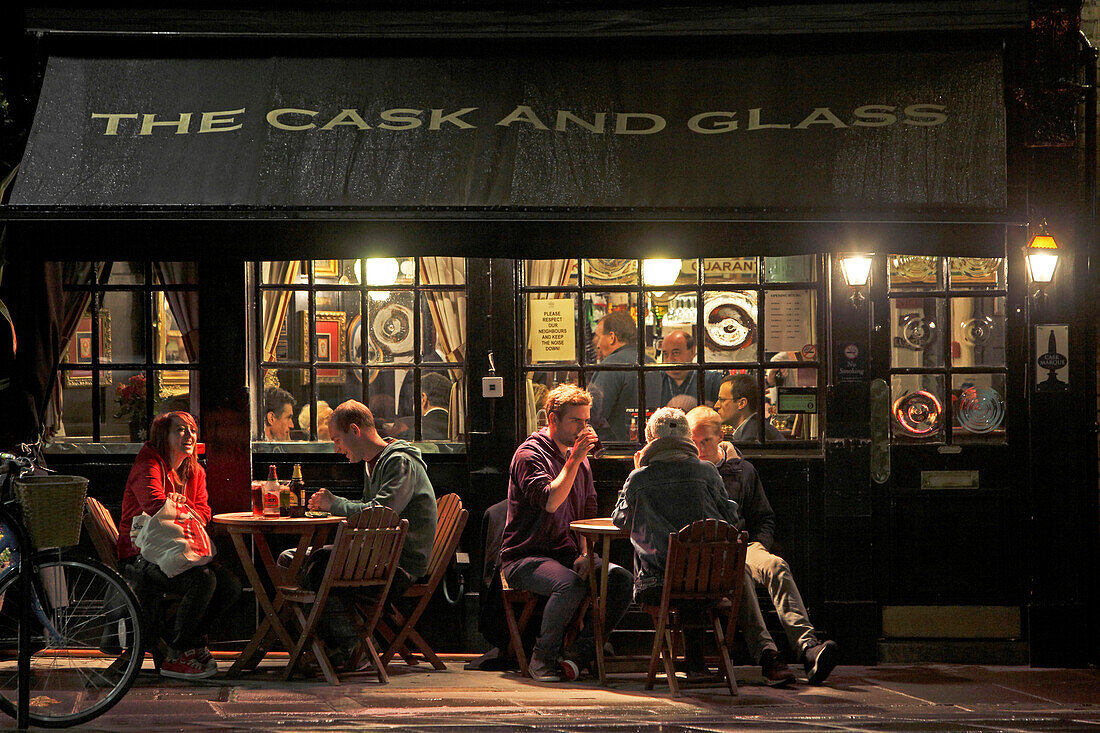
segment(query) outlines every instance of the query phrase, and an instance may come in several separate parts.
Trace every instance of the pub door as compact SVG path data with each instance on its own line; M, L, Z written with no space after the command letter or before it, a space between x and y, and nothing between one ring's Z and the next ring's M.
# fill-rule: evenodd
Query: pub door
M1026 590L1021 553L1023 521L1016 477L1027 473L1019 463L1027 432L1023 385L1027 349L1022 304L1015 274L1010 278L1005 259L878 254L875 258L869 302L870 483L874 536L874 590L881 616L880 662L918 661L1027 663L1023 618ZM845 344L838 344L838 358L844 359Z

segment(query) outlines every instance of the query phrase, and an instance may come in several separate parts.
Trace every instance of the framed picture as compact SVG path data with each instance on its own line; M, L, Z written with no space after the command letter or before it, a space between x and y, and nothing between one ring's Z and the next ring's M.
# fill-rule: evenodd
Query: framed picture
M314 271L315 277L339 277L340 273L340 260L335 259L333 260L318 260L314 261Z
M164 294L162 292L157 299L156 327L157 337L157 347L156 360L161 363L187 365L192 360L188 357L181 332L175 329L176 321L171 316ZM174 395L188 391L190 382L188 372L182 371L160 371L161 387L166 393Z
M80 320L66 350L65 361L71 364L93 364L93 340L91 315L85 315ZM109 361L111 356L111 325L109 311L105 309L99 309L99 362ZM90 387L92 383L92 370L70 369L65 374L65 385L69 387ZM110 372L101 372L100 384L110 383Z
M318 365L317 374L318 383L340 384L346 382L346 371L342 369L320 369L320 363L326 363L346 361L345 338L345 330L346 314L342 311L317 311L316 317L317 347L316 361ZM300 315L302 352L302 361L310 361L310 346L308 312L302 311Z

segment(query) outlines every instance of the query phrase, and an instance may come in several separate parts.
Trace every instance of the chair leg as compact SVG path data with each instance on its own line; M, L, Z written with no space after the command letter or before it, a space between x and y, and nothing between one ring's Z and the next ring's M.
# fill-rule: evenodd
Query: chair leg
M721 665L727 680L727 684L733 697L738 695L737 684L732 663L730 656L726 638L722 629L722 623L718 614L712 608L709 612L717 646Z
M665 647L662 654L666 674L672 697L679 697L680 693L679 684L675 672L675 666L673 637L670 629L666 625L665 634Z
M443 671L447 669L446 665L415 629L410 629L408 633L407 641L412 644L427 661L438 671Z
M519 622L517 622L512 601L505 599L503 604L510 637L510 642L508 651L516 657L522 676L529 676L528 661L524 651L520 629L525 628L534 610L534 601L526 601Z
M645 686L646 690L653 690L659 659L662 653L665 627L666 623L663 615L654 619L655 625L655 634L650 656L649 664Z

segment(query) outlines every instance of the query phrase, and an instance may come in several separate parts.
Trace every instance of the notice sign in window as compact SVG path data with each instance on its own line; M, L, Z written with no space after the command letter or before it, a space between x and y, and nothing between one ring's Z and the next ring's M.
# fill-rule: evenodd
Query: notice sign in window
M529 301L529 316L528 345L531 363L558 362L576 362L576 349L575 328L576 316L573 299L567 299L533 299Z

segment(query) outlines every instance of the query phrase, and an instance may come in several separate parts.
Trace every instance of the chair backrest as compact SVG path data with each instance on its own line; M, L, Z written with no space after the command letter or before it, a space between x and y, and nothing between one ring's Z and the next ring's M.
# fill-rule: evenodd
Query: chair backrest
M461 500L457 494L452 493L440 497L437 502L437 525L427 571L430 580L444 573L454 554L468 518L469 512L463 508Z
M113 569L118 570L117 547L119 531L113 517L103 504L93 497L86 497L85 501L86 509L83 519L84 525L101 561Z
M709 519L693 522L670 536L665 573L665 590L670 599L715 599L727 597L737 606L740 597L748 539L747 532L739 532L735 527L721 520Z
M395 569L408 531L408 521L399 518L394 511L386 507L371 507L349 518L340 524L334 542L325 579L332 587L344 587L378 585L388 585Z

